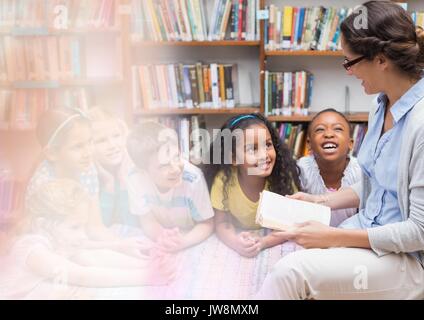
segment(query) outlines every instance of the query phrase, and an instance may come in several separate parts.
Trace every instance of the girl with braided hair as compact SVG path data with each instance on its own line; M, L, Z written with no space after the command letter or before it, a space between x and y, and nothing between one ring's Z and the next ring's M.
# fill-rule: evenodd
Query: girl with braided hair
M264 281L259 297L287 299L424 299L424 85L423 72L424 64L424 34L422 29L415 27L409 14L396 3L389 1L370 1L363 4L360 10L356 10L341 23L341 43L345 58L343 65L348 75L352 75L361 80L366 94L378 94L377 107L370 110L369 127L358 155L358 160L362 173L361 181L357 184L330 194L318 195L299 193L291 196L296 199L324 204L334 209L354 208L359 206L359 212L343 222L338 228L329 227L316 222L307 222L286 233L286 237L309 249L294 252L281 259ZM359 25L358 20L366 13L366 24Z

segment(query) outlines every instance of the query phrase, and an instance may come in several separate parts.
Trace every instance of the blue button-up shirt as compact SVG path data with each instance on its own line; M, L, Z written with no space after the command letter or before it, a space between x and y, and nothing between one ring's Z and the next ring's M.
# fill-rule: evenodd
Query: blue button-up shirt
M371 184L371 192L365 204L365 208L359 211L359 213L344 221L339 227L349 229L365 229L402 221L397 192L398 171L398 167L402 138L403 134L408 134L403 129L408 118L409 112L414 106L424 95L424 78L422 78L403 95L390 109L394 121L393 127L382 135L387 99L386 94L380 94L377 100L378 105L373 122L369 124L369 128L361 147L358 157L358 161L364 173L369 177Z

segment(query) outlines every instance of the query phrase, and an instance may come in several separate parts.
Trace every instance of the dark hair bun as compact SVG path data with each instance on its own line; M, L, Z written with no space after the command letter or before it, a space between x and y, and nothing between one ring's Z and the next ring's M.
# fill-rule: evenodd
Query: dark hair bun
M345 41L351 50L358 55L363 55L370 60L379 54L383 54L400 70L405 73L414 77L420 77L424 66L424 37L423 30L415 27L411 17L402 7L395 3L390 1L368 1L362 5L366 12L367 28L357 27L355 20L363 13L359 10L356 10L343 21L341 25L341 31Z

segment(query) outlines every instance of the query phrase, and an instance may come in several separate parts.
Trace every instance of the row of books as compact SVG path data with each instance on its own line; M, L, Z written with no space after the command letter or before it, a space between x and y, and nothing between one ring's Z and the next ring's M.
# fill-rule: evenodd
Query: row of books
M84 78L81 57L81 46L80 41L77 37L69 36L57 36L23 38L6 36L0 39L0 81L31 81L54 80L76 80Z
M265 37L264 41L266 50L337 50L341 49L340 42L340 25L347 15L351 13L354 9L342 8L339 9L331 7L316 6L312 7L301 7L285 6L281 9L274 5L268 7L269 13L269 19L265 21Z
M18 209L20 202L20 191L22 186L21 183L16 180L9 171L5 169L1 169L0 172L0 225L9 221L12 216L12 213Z
M237 65L231 64L204 64L200 63L187 65L183 64L144 65L132 67L133 97L133 103L135 111L142 109L167 108L235 108L236 94L235 89L237 81Z
M355 157L358 155L361 145L366 133L368 128L367 124L361 123L354 123L353 126L352 130L353 130L352 136L353 142L353 147L351 150L350 155Z
M415 11L411 13L412 18L416 26L418 26L424 28L424 12Z
M74 88L72 89L57 89L53 90L43 89L15 90L0 90L0 129L5 130L32 130L36 128L37 122L40 115L45 109L61 106L76 108L87 110L90 100L86 90L82 88Z
M293 114L307 115L311 101L314 76L309 71L286 72L275 72L265 71L265 115L282 115L289 116Z
M288 147L291 151L294 158L298 159L304 156L308 155L309 152L306 144L307 126L306 124L285 123L281 123L278 129L280 140L284 142Z
M259 7L259 0L216 0L213 2L212 13L209 15L208 4L210 5L212 1L204 0L148 0L144 1L132 0L132 30L134 39L145 41L203 41L226 40L255 40L259 39L259 23L256 18L256 13Z
M32 33L36 30L47 30L80 29L107 28L114 27L117 21L116 16L117 10L117 5L116 0L17 0L2 0L0 3L0 30L9 31L20 34L25 32Z
M201 138L199 133L199 129L206 129L206 124L204 116L191 116L189 117L161 117L154 119L156 121L164 125L169 128L174 129L178 135L180 151L183 158L196 164L200 164L202 157L202 147L204 152L208 151L209 146L201 145L201 143L206 143L206 141Z
M279 135L281 140L285 142L291 151L294 158L298 159L309 154L309 150L308 146L306 142L307 138L307 124L285 123L281 123L278 129ZM359 123L354 123L352 126L352 130L353 147L350 152L350 156L357 156L367 129L367 124Z
M256 19L256 14L259 10L260 2L259 0L215 0L210 23L208 40L249 40L247 41L259 40L259 20Z

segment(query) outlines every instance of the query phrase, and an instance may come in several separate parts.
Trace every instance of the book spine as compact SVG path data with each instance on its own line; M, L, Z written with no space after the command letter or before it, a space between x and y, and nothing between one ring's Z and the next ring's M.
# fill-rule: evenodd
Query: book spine
M199 93L197 75L197 70L195 65L190 65L189 67L190 79L191 89L193 104L194 108L199 108Z
M222 24L223 23L224 13L226 6L226 1L228 0L222 0L222 2L220 2L219 10L216 23L214 27L213 36L213 40L220 40Z
M230 0L232 1L231 18L231 27L230 38L231 40L235 40L237 37L236 31L237 25L238 4L238 0Z
M290 49L290 46L292 27L293 7L287 6L284 7L283 28L283 39L282 48L285 49Z
M175 0L174 5L175 5L177 21L179 30L180 30L180 36L182 41L188 41L188 37L186 28L184 23L184 19L183 10L180 4L179 0Z
M227 28L228 24L229 16L230 18L231 9L232 3L231 5L231 0L227 0L226 3L224 14L223 21L221 25L220 35L219 39L222 40L226 39L225 38Z
M225 65L224 68L225 85L226 97L226 104L227 108L235 108L234 91L232 77L232 72L233 66L231 65Z
M265 106L264 107L265 111L265 115L266 117L270 115L269 108L268 97L269 93L268 88L269 76L269 72L270 71L266 70L264 76L264 91L265 89L264 96L265 97L264 102Z
M212 95L211 90L210 71L210 67L206 65L204 65L203 67L202 65L203 73L203 78L205 97L205 107L207 108L211 108L212 106Z
M198 85L199 99L199 106L202 108L206 107L205 106L205 99L204 84L203 79L202 64L200 63L196 63L196 69Z
M238 40L242 40L243 22L243 0L239 0L238 5L238 29L237 38Z
M242 40L246 40L246 35L247 17L247 0L244 0L243 5L243 16L242 33Z
M227 107L226 102L226 87L225 80L226 82L225 75L224 65L220 64L218 66L219 87L219 94L221 103L221 107Z
M174 67L174 71L176 79L177 91L178 100L177 107L179 108L183 108L184 106L184 93L182 84L182 80L183 78L181 76L180 66L179 64L175 64Z
M212 17L210 21L209 29L208 40L211 41L214 39L214 31L217 18L218 11L221 0L215 0L212 12Z
M198 35L196 21L194 13L193 5L193 1L191 0L185 0L186 10L187 8L187 13L189 24L191 28L190 29L192 34L193 40L199 40L198 37Z
M179 103L178 99L177 84L176 85L177 80L175 74L174 64L168 64L167 67L168 74L167 74L170 91L170 104L171 108L177 108Z
M292 22L291 34L290 43L290 47L292 50L295 49L295 40L297 36L297 27L299 22L298 21L298 9L297 7L293 7Z
M183 66L183 80L184 86L185 100L185 104L186 108L192 109L193 107L193 102L191 89L190 76L190 66Z
M211 84L212 99L212 103L214 108L219 108L221 107L219 94L218 79L218 65L214 63L213 62L210 66Z
M182 9L183 19L185 27L187 34L187 41L192 41L193 39L193 35L191 30L190 23L188 15L188 13L186 5L185 0L180 0L180 5Z
M202 18L203 20L203 14L202 16L200 1L202 0L192 0L193 11L195 19L196 32L198 41L204 41L205 39L204 34L203 23Z

